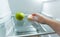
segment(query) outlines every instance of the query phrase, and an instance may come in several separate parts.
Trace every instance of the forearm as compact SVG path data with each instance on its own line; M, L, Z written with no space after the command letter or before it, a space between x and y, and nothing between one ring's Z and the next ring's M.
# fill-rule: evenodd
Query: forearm
M56 21L46 17L40 14L32 14L32 15L28 17L30 19L34 21L36 21L40 23L45 23L49 25L51 27L60 35L60 23ZM37 19L37 20L34 18L36 15Z
M56 21L51 19L47 19L46 21L46 25L47 24L51 27L60 35L60 23Z

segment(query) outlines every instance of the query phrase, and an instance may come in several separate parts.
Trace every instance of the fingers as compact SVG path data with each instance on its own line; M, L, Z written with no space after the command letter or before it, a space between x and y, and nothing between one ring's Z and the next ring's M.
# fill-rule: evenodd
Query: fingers
M28 18L29 20L33 20L35 18L31 15L29 15Z
M37 13L33 13L32 16L39 16L39 18L41 14Z
M32 14L32 16L36 16L36 14Z
M35 17L35 14L34 16L30 15L29 14L28 19L31 21L37 21L39 19Z
M30 17L28 17L31 21L35 21L41 23L45 23L45 19L47 18L42 15L37 13L34 13L28 16Z

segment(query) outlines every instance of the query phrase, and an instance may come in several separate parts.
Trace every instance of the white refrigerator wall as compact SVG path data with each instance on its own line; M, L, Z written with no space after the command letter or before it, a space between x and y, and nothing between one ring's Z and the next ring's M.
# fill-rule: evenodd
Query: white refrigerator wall
M9 23L9 21L11 17L11 13L9 5L8 0L0 0L0 37L6 37L6 30L7 30L5 26L5 21L7 24L7 20ZM9 25L10 24L8 24L8 25ZM7 27L8 27L8 26L7 25Z
M44 5L41 1L40 3L34 0L33 1L31 0L9 0L10 7L13 14L16 12L20 11L28 14L28 13L37 12L41 12L42 11L42 13L45 13L54 17L55 18L60 18L59 15L60 17L60 0L58 0L51 2L45 2ZM44 10L42 10L42 9L43 9Z
M41 12L42 8L42 6L41 1L29 0L9 0L10 6L13 13L20 11L26 13L39 12Z
M55 18L56 18L60 19L60 0L59 0L52 2L48 2L44 3L43 7L43 11L41 12L52 16Z

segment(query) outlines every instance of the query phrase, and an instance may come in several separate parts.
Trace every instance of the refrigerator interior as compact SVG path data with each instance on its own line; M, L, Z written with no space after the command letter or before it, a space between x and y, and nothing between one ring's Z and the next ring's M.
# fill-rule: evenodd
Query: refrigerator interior
M53 36L56 36L57 34L55 34L55 31L50 26L44 24L43 25L39 23L36 23L36 22L30 22L27 20L27 16L33 12L33 13L36 13L37 12L37 13L41 13L43 8L43 3L42 2L39 3L39 2L37 2L33 0L32 2L31 0L9 0L9 4L12 12L12 15L11 17L14 23L14 26L12 26L13 27L13 29L12 28L10 33L8 30L9 34L7 34L8 37L22 37L23 36L23 37L28 37L28 36L36 36L37 35L37 36L41 36L41 37L53 37ZM28 14L25 17L23 21L18 21L15 19L15 13L20 11L20 12L24 12L25 14ZM54 33L55 35L53 35ZM12 32L12 31L14 31ZM35 24L36 24L36 25ZM53 36L52 36L53 35Z

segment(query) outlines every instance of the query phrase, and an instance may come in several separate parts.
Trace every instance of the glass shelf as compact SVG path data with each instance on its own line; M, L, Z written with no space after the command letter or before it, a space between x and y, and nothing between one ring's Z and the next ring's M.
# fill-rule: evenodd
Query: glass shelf
M16 20L14 16L12 16L15 26L11 26L14 27L14 28L9 31L14 31L12 32L7 31L10 33L6 36L11 37L21 37L24 36L22 37L33 36L37 36L49 34L54 34L55 32L52 28L47 25L43 25L36 22L31 22L27 20L27 16L25 17L23 21L20 21Z

